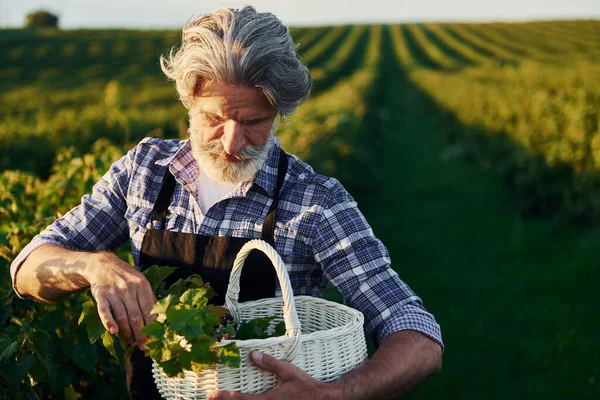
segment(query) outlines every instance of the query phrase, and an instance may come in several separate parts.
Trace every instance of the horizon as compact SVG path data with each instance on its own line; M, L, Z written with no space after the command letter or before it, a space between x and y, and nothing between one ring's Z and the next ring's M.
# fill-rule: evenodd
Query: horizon
M442 0L424 0L417 4L402 0L396 1L392 4L385 0L373 0L367 5L355 0L349 1L333 0L323 5L316 0L306 0L300 4L284 4L270 0L255 0L250 3L260 12L272 12L288 26L301 27L359 24L445 23L516 23L569 20L573 21L600 20L600 1L584 0L574 0L566 4L559 0L506 0L502 3L471 0L457 0L450 5ZM234 0L226 3L218 0L205 0L201 6L190 0L175 0L166 5L159 0L129 0L125 2L117 0L107 0L100 4L87 0L75 1L63 0L22 0L15 4L17 0L0 0L0 28L15 28L24 27L26 13L42 9L58 15L60 29L139 29L143 30L180 29L191 16L203 14L226 5L235 9L251 2Z

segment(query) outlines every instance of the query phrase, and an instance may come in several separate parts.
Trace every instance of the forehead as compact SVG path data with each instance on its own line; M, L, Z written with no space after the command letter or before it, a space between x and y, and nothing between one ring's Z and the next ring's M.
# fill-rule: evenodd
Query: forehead
M268 101L261 91L257 88L239 85L230 85L219 83L210 83L205 86L201 92L196 95L196 105L200 111L224 114L246 113L255 114L267 114L274 113L275 109Z

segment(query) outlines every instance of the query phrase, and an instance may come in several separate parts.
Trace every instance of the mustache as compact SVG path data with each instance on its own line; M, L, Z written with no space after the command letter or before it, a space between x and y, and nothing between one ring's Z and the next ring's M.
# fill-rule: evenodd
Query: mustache
M223 144L219 139L215 139L210 141L206 143L201 143L198 141L193 140L194 144L198 151L209 154L220 156L224 156L228 154L225 150ZM269 143L265 144L267 145L261 147L249 145L245 146L235 155L233 157L239 161L246 161L254 159L261 155L261 154L265 148Z

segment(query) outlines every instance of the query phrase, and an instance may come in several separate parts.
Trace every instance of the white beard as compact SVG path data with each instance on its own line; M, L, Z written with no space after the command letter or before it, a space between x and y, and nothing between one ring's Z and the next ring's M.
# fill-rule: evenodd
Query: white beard
M264 165L268 157L269 152L274 144L274 133L276 129L276 123L274 123L268 139L265 145L261 147L253 146L248 145L241 149L239 153L235 155L237 161L229 161L223 157L226 153L220 139L216 139L212 140L207 143L202 143L200 139L201 135L197 133L192 135L193 127L190 125L190 138L192 153L197 162L200 169L212 179L223 183L236 184L240 182L250 180Z

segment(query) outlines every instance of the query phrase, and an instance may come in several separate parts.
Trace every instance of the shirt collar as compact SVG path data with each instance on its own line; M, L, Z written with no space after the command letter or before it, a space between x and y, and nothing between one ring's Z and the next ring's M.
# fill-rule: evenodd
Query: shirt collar
M274 144L270 150L266 161L262 168L257 172L252 181L253 184L263 189L268 194L270 198L274 198L277 183L278 169L280 155L281 143L279 139L275 137Z
M178 182L179 182L191 193L196 195L196 187L199 174L199 168L191 150L191 143L188 139L170 156L156 162L157 165L168 166L170 171ZM252 186L256 186L261 188L267 193L270 198L274 197L276 187L281 144L279 138L274 138L274 144L270 150L266 162L251 180L243 182L240 185L234 192L241 190L240 195L246 195Z

